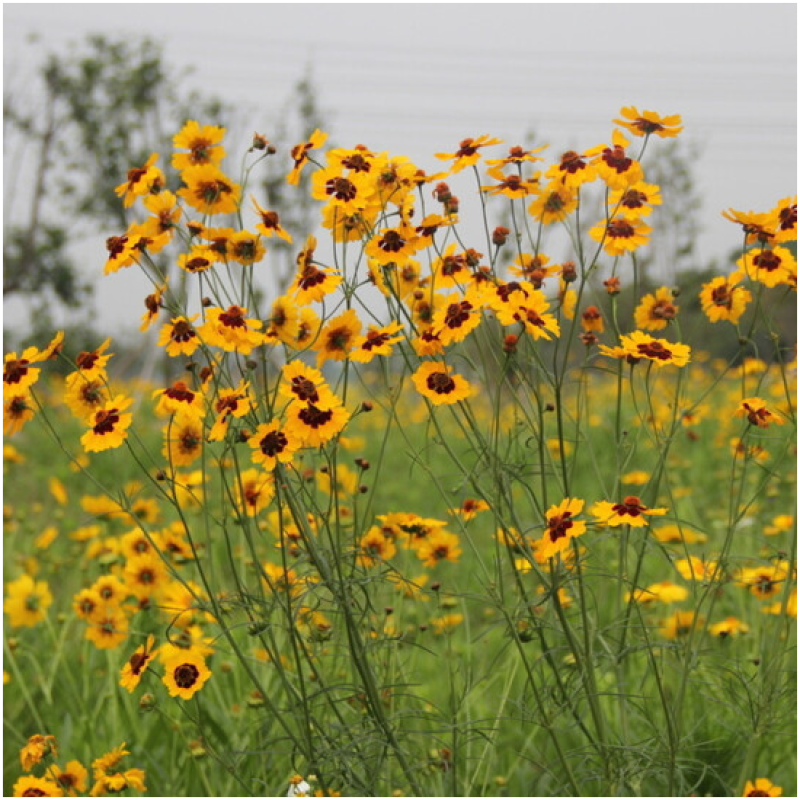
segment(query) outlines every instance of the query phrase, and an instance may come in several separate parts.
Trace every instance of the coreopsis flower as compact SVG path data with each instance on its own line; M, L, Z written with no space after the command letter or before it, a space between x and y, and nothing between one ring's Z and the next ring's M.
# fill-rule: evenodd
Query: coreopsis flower
M524 179L519 173L504 174L500 168L488 169L488 175L499 183L480 187L481 191L491 195L502 195L511 199L522 199L538 191L540 184L539 173Z
M152 634L147 637L146 643L138 647L125 664L120 673L119 685L126 689L131 694L139 684L146 669L157 654L157 650L153 649L155 638Z
M236 231L230 227L209 228L196 223L198 226L197 232L194 234L194 238L198 238L207 243L208 251L205 256L210 259L212 263L223 262L227 262L231 249L230 242Z
M585 183L595 180L597 176L596 168L580 154L571 150L563 153L558 164L552 165L546 172L546 177L559 182L571 189L577 189Z
M661 543L691 544L698 543L704 543L707 539L707 535L693 530L684 526L680 526L673 524L668 524L653 529L652 534Z
M204 215L229 214L235 213L238 209L241 197L241 187L229 179L226 174L214 164L209 163L188 167L181 172L181 177L186 186L178 191L178 195L192 208Z
M522 278L530 282L533 287L539 289L544 279L557 273L558 267L553 265L548 266L550 259L546 254L542 253L534 254L520 253L512 262L508 269L511 274L517 277Z
M731 279L747 276L769 288L773 288L779 285L797 286L797 263L790 250L781 246L775 246L771 248L752 248L736 261L738 269L732 274Z
M621 256L628 252L632 252L648 243L652 229L637 218L628 219L621 216L607 221L602 220L593 226L589 231L589 235L597 242L601 242L605 252L612 257Z
M663 621L660 630L661 634L666 638L672 640L678 639L687 635L697 626L701 626L705 620L694 611L678 611Z
M552 314L547 313L550 306L546 296L541 290L537 290L525 282L519 282L517 286L522 287L523 291L515 291L507 294L505 303L493 305L498 320L502 325L507 326L520 322L524 325L525 331L536 340L560 336L560 328L557 320Z
M224 310L220 308L209 308L206 312L206 321L197 331L205 343L211 346L219 347L227 352L236 352L242 355L249 355L254 348L264 344L265 340L264 334L259 330L264 324L259 320L246 318L247 308L233 305Z
M291 361L283 367L282 374L283 380L279 385L279 391L282 396L293 401L303 403L311 403L320 408L329 408L340 403L339 400L328 386L321 372L298 361Z
M203 272L212 267L217 260L217 255L209 246L203 245L193 245L189 252L180 254L177 261L178 267L188 273L195 274Z
M64 795L74 797L84 794L87 790L88 772L81 762L75 760L70 761L62 768L57 764L52 765L45 771L45 779L54 783L60 788Z
M604 332L604 323L602 315L599 309L595 305L590 305L581 313L581 324L582 328L585 332L600 333Z
M274 481L271 473L255 469L249 469L241 472L236 482L237 508L243 508L247 516L256 516L268 506L275 494Z
M288 295L277 297L273 302L264 333L268 344L273 344L279 341L289 345L293 345L299 332L300 309Z
M20 797L42 796L53 797L60 797L64 796L64 792L58 784L51 780L44 778L39 778L32 775L26 775L19 778L15 783L13 787L13 797Z
M424 567L432 568L442 561L450 561L456 564L462 553L459 539L457 535L443 530L436 530L426 537L414 548Z
M425 397L434 405L451 405L467 398L473 394L473 388L460 374L452 374L452 368L445 364L431 361L422 363L412 376L412 380L418 392Z
M471 285L462 297L455 296L450 298L451 302L441 306L434 314L431 323L431 330L445 347L465 339L467 335L479 326L483 319L482 310L485 304L484 293L480 288Z
M144 303L146 310L143 316L139 330L143 332L149 329L150 325L156 320L160 312L163 295L166 290L166 285L160 285L155 288L153 293L145 297Z
M764 527L764 534L770 536L779 534L793 529L795 524L795 519L793 515L789 514L781 514L773 517L771 524Z
M747 781L743 791L743 796L748 797L752 796L761 797L778 797L782 796L782 788L774 784L767 778L759 778L754 781Z
M535 154L545 151L549 145L544 145L531 150L526 150L520 146L513 146L509 148L507 156L500 159L490 160L486 159L486 165L492 167L500 167L514 165L518 166L525 162L530 163L545 160Z
M254 408L254 402L249 390L249 383L241 380L236 388L221 388L218 392L213 404L213 411L216 415L214 422L208 436L209 441L220 441L225 437L231 418L242 418Z
M21 431L25 424L34 417L36 407L32 396L29 390L4 390L3 397L3 436L12 436Z
M631 599L640 604L647 604L658 602L669 604L685 600L688 596L688 589L670 581L663 581L658 583L652 584L645 588L639 589L626 595L626 602Z
M650 331L661 330L667 327L668 323L675 319L679 309L674 303L673 291L666 287L661 287L653 293L644 295L634 312L635 323L638 328Z
M341 361L348 358L356 340L360 334L362 325L354 309L349 309L331 320L323 327L313 348L317 353L317 368L329 360Z
M724 620L709 626L708 630L711 635L724 639L735 637L748 633L750 629L747 624L735 617L729 616Z
M145 772L137 767L122 772L110 773L94 770L95 781L89 795L93 797L119 793L129 788L137 796L143 796L147 790L145 783Z
M480 160L481 156L479 150L484 147L502 143L502 140L490 137L489 135L481 135L477 139L467 138L461 141L459 148L455 153L437 153L435 154L438 159L446 161L454 160L449 170L450 174L454 174L462 170L467 167L474 165Z
M173 147L177 150L188 150L188 153L174 153L171 164L174 169L182 171L190 167L208 164L219 166L226 155L225 148L220 144L224 138L226 131L222 126L200 125L196 120L189 120L177 135L173 136Z
M467 498L460 506L448 510L448 512L461 518L465 523L475 518L477 514L490 509L489 505L486 501Z
M355 340L350 355L350 360L361 363L368 363L378 356L387 356L391 354L392 345L400 341L404 338L402 333L403 327L402 323L395 321L386 326L369 326L366 335Z
M703 285L699 295L702 309L708 318L710 322L728 321L734 324L738 323L752 297L750 291L739 284L741 276L730 276L726 277L720 276Z
M681 125L682 120L680 115L670 115L663 117L652 111L644 111L640 113L636 107L622 107L620 113L624 120L616 119L612 122L625 128L635 136L644 137L654 134L662 138L670 138L678 136L683 129Z
M413 203L412 191L418 184L418 171L415 165L405 156L390 156L383 152L376 157L375 168L371 175L372 186L374 190L374 204L384 207L387 202L391 202L400 209L401 217L408 221L409 203Z
M766 407L766 403L760 397L752 397L743 399L734 414L735 417L746 417L749 423L754 426L765 429L772 424L784 424L785 420L780 416Z
M193 463L203 453L204 431L202 421L192 409L187 411L180 411L171 416L164 430L164 443L162 454L169 464L171 468L187 466Z
M333 241L338 242L349 242L360 241L365 237L371 235L381 209L377 206L371 204L366 207L347 214L339 207L328 204L322 208L322 226L330 230Z
M361 566L370 567L377 563L384 562L392 558L396 553L396 547L392 538L387 537L381 527L374 525L360 538L357 560Z
M537 557L543 560L554 556L569 547L570 540L583 534L586 530L586 522L574 519L584 509L584 500L573 498L566 498L560 504L551 506L546 513L547 523L543 534L536 544Z
M187 700L192 698L205 684L212 674L208 668L203 656L192 650L181 650L170 657L164 666L163 682L171 696Z
M45 757L50 756L57 757L58 753L57 744L55 737L51 735L47 735L35 734L29 738L25 746L20 750L19 757L22 769L27 772L42 761Z
M230 238L228 245L228 256L230 260L235 261L245 266L250 266L262 260L266 253L266 249L261 240L259 235L248 231L240 231L234 233Z
M621 342L624 353L635 359L646 359L658 366L672 365L680 367L684 366L690 361L691 351L689 346L679 343L673 343L666 340L655 338L640 331L634 331L629 336L621 335Z
M260 222L256 226L256 230L264 236L268 238L276 236L282 239L288 243L292 243L292 237L280 224L280 218L277 212L262 208L254 198L251 198L253 206L260 218Z
M322 321L313 309L308 307L299 307L299 319L296 337L292 340L286 342L287 346L297 351L303 351L310 347L316 340L322 327Z
M629 186L613 190L610 194L608 203L610 208L615 210L615 214L627 218L638 218L651 215L652 205L662 205L662 200L659 186L639 181Z
M336 167L328 167L313 173L312 178L312 187L311 196L315 199L328 202L329 205L346 214L353 214L366 208L370 201L373 190L367 177L357 174L351 173L346 177L342 175Z
M85 639L92 642L98 649L114 649L127 639L129 628L129 621L128 614L121 607L105 606L86 619L87 627L85 634Z
M454 242L447 247L442 255L435 260L431 267L433 284L437 289L459 287L467 284L472 274L467 261L466 254L456 254L456 243Z
M127 438L127 430L132 422L132 414L124 411L133 404L133 398L127 398L122 395L117 395L104 403L93 415L88 421L90 427L80 439L85 451L90 452L99 452L120 447Z
M371 238L365 248L366 254L379 265L384 266L392 264L399 268L407 263L418 249L417 234L413 227L402 224L393 228L386 228Z
M537 196L528 207L529 212L533 218L539 221L544 225L550 225L556 222L564 221L578 207L578 196L577 189L568 183L564 183L559 179L554 179L541 188Z
M155 193L165 186L165 181L163 173L155 164L159 157L157 153L153 153L143 166L129 170L126 181L116 187L115 192L117 196L123 198L123 206L128 209L135 201L137 197Z
M796 240L797 238L797 196L792 197L788 197L781 200L772 212L777 218L778 223L776 232L773 241L779 243Z
M754 596L762 600L772 597L782 590L789 575L785 561L752 568L743 568L737 576L737 583L742 587L747 589Z
M156 408L156 415L164 417L183 412L191 413L199 417L203 415L204 409L203 396L201 392L191 389L185 381L179 380L165 389L155 390L152 395L159 398Z
M667 508L650 508L645 506L637 496L626 496L621 502L615 503L607 501L597 501L590 511L598 524L615 527L628 524L633 527L641 527L648 524L647 517L655 515L663 515L667 513Z
M345 427L350 417L350 413L339 403L327 408L322 408L312 403L291 403L287 412L287 421L285 427L288 436L301 442L303 447L318 447L323 446L337 436Z
M140 236L132 236L127 233L120 236L107 237L105 244L108 254L104 269L104 275L115 273L121 269L129 267L139 261L140 253L138 247Z
M177 198L171 191L164 191L150 195L144 200L144 206L152 215L134 230L138 235L150 239L157 240L166 235L165 245L171 240L174 231L182 215L182 210L177 203ZM153 252L152 247L148 250Z
M303 248L297 257L297 264L298 270L292 283L287 293L294 295L298 305L304 306L314 301L318 301L335 290L342 283L342 276L333 269L319 266L313 263L314 253L318 241L313 235L309 235Z
M448 634L456 627L464 622L464 615L460 613L450 613L436 618L432 618L430 621L436 635L443 635ZM442 763L447 764L444 760Z
M774 240L778 223L777 217L772 212L743 212L729 209L721 213L723 217L741 226L745 234L745 244L768 244Z
M280 463L288 464L292 461L296 452L301 446L300 438L295 438L285 426L282 430L279 421L274 420L270 422L261 424L249 438L248 443L252 450L251 456L254 463L259 464L266 470L273 470Z
M38 379L41 369L33 367L33 365L53 358L60 350L64 336L64 332L59 332L44 351L40 351L35 347L26 348L18 359L16 352L9 353L4 356L3 379L3 387L4 393L8 390L22 392L33 386Z
M199 315L193 315L192 317L174 316L170 322L163 325L157 342L158 346L165 347L167 354L172 357L185 356L191 356L200 345L201 341L193 324Z
M309 151L321 148L325 143L327 139L327 134L317 129L312 134L308 141L297 145L293 147L290 154L294 164L293 168L287 176L287 182L291 185L299 185L300 177L303 168L309 159Z

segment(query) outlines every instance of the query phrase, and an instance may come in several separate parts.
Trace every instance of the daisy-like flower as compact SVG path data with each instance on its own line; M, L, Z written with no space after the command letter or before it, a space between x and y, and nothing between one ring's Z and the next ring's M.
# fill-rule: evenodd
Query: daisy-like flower
M683 367L690 361L691 351L688 345L670 342L650 336L640 331L634 331L628 336L621 336L622 349L628 355L635 359L647 359L659 366L671 365Z
M185 356L191 356L200 345L200 341L193 323L200 315L194 315L188 318L181 316L172 318L170 322L163 326L157 342L158 346L165 347L167 354L172 357Z
M395 321L386 326L379 327L370 326L365 336L357 338L354 342L350 357L353 362L368 363L378 356L387 356L391 354L392 345L400 341L404 338L402 333L403 327L402 323Z
M288 417L285 427L287 435L300 441L303 447L318 447L323 446L337 436L345 427L350 417L350 413L339 403L327 408L322 408L312 403L291 403L287 412Z
M774 240L779 221L772 212L743 212L731 209L722 212L722 216L726 219L740 225L745 235L745 244L767 244Z
M472 274L465 254L456 254L456 243L454 242L449 245L441 256L435 260L431 268L433 275L433 283L436 289L459 287L467 284Z
M243 508L248 516L255 516L266 508L274 496L274 481L271 473L253 469L249 469L242 472L236 485L239 507Z
M677 315L679 308L675 305L672 291L666 287L661 287L653 293L644 295L634 312L635 322L638 328L651 331L664 329Z
M499 183L480 187L481 191L491 195L502 195L511 199L522 199L536 192L539 187L539 180L538 173L533 176L526 178L517 173L505 174L500 168L488 169L488 175Z
M661 634L666 638L671 640L675 640L688 635L695 627L701 626L704 622L703 618L697 615L696 611L678 611L663 621L660 630Z
M747 589L754 596L761 600L772 597L782 590L789 575L785 562L779 562L774 564L742 569L737 578L737 583L742 587Z
M317 241L313 235L309 235L303 248L297 257L298 270L293 281L287 293L294 295L298 305L304 306L314 301L318 301L335 290L342 281L341 274L330 268L317 266L313 262Z
M157 193L165 184L164 176L161 170L155 166L159 156L154 152L142 167L134 168L128 171L127 180L114 189L117 196L123 198L123 206L128 209L135 201L137 197L143 196L151 193Z
M149 329L150 325L156 320L160 312L163 295L166 290L166 285L161 285L156 287L155 291L151 294L145 297L144 304L146 309L145 313L142 317L142 321L139 330L143 332Z
M736 637L748 633L750 629L747 624L735 617L731 616L724 620L709 626L708 630L711 635L724 639Z
M203 395L198 391L192 390L185 381L179 380L165 389L155 390L152 395L159 398L156 408L156 415L164 417L184 412L191 413L200 418L204 412Z
M127 639L129 628L129 621L127 613L120 607L109 606L99 610L87 619L87 629L85 635L86 640L90 641L99 649L114 649Z
M748 251L736 262L738 268L730 278L739 278L745 275L769 288L781 285L797 286L797 263L790 250L781 246L775 246L771 248L754 248Z
M327 139L327 134L316 129L310 137L308 141L297 145L293 147L290 154L294 164L293 168L287 176L287 182L291 185L299 185L300 177L303 168L309 159L309 151L321 148L325 143Z
M266 253L266 249L261 240L259 234L254 233L247 231L240 231L234 233L230 238L228 245L228 256L230 260L235 261L245 266L250 266L261 261L264 257Z
M173 136L173 145L176 150L188 150L188 153L174 153L171 164L174 169L182 171L190 167L208 164L219 166L226 154L225 148L220 144L224 138L226 131L222 126L200 125L196 120L189 120L177 135Z
M292 243L292 237L286 230L281 227L279 214L277 212L268 210L261 207L255 199L251 198L253 206L255 210L260 218L260 222L256 226L256 230L264 236L268 238L276 236L282 239L288 243Z
M458 535L442 530L436 530L423 539L415 549L418 557L425 567L432 568L442 561L449 561L455 563L459 560L462 552Z
M12 436L21 431L25 424L35 416L35 405L30 390L6 390L3 395L3 436Z
M317 368L329 360L341 361L349 358L350 353L361 331L362 325L354 309L349 309L331 320L323 327L313 348L317 353Z
M247 441L253 451L251 455L254 463L259 464L266 470L271 471L280 463L290 463L302 443L285 428L281 429L278 419L271 422L261 424Z
M59 332L44 351L40 351L35 347L26 348L18 359L16 352L9 353L4 356L3 379L3 387L4 393L9 389L21 392L28 389L37 382L41 369L33 367L34 364L53 358L60 351L64 336L64 332Z
M209 269L218 259L217 253L210 247L205 245L194 245L189 252L180 254L177 261L178 267L188 273L195 274L203 272Z
M132 414L124 411L133 404L133 398L127 398L122 395L118 395L106 401L100 409L94 412L93 416L89 421L90 427L81 438L81 442L86 452L99 452L120 447L127 438L127 430L132 422Z
M534 340L543 339L549 339L560 336L560 327L555 316L547 312L550 306L546 296L541 290L537 290L525 282L519 282L516 286L522 289L506 293L506 302L493 305L497 318L501 325L508 326L520 322L524 325L525 330ZM506 288L514 285L509 283Z
M542 188L536 197L528 207L529 212L533 218L539 221L544 225L550 225L556 222L564 221L578 207L578 194L576 188L558 179L554 179Z
M141 236L153 240L158 240L166 234L165 244L171 240L174 231L182 215L182 210L177 204L177 198L172 192L164 191L155 194L150 194L144 201L144 205L151 215L139 226L134 230ZM152 245L149 250L153 252Z
M180 411L171 417L164 429L164 443L162 454L172 468L187 466L193 463L203 452L204 431L202 422L198 416L191 411Z
M454 174L464 169L477 163L481 157L479 150L484 147L502 143L502 140L490 137L489 135L483 135L475 139L471 138L467 138L461 141L458 150L454 153L439 153L435 154L438 159L445 161L454 160L449 170L450 174Z
M608 221L602 220L593 226L589 231L589 235L597 242L602 242L603 249L609 255L613 257L621 256L628 252L632 252L648 243L652 229L637 218L628 219L619 217Z
M622 107L620 114L625 119L616 119L612 122L625 128L631 133L636 136L642 137L654 134L662 138L670 138L678 136L683 129L681 116L676 114L663 117L652 111L639 112L636 107Z
M486 165L492 167L501 167L513 165L520 165L527 162L530 163L545 160L536 154L545 150L550 145L544 145L531 150L526 150L520 146L513 146L509 148L507 156L500 159L490 160L486 159Z
M179 190L178 194L189 206L202 214L209 215L235 213L239 206L241 195L241 187L235 183L216 165L208 163L188 167L181 172L181 177L186 186Z
M641 527L648 524L647 516L667 514L667 508L649 508L644 505L638 496L626 496L621 502L615 503L607 501L597 501L590 511L598 524L615 527L628 524L632 527Z
M736 417L746 417L749 423L754 426L765 429L771 424L784 424L785 420L780 416L766 407L766 403L760 397L750 397L742 400L734 415Z
M120 678L119 685L126 689L131 694L139 684L146 669L157 654L157 650L153 649L155 639L152 634L148 636L145 644L139 646L123 667L120 673Z
M374 261L383 266L390 264L401 267L407 263L418 249L417 234L413 227L402 224L396 227L383 229L380 233L373 236L367 244L365 250L366 254Z
M351 173L347 176L342 175L335 166L319 170L312 175L312 187L311 196L315 199L327 202L345 214L354 214L364 209L368 204L373 191L367 177L356 173Z
M778 797L782 796L782 787L776 785L766 778L759 778L754 781L747 781L743 791L743 796L748 797L754 796L757 797Z
M220 441L225 437L231 418L242 418L254 408L254 402L249 390L249 383L241 380L236 388L220 388L213 404L213 410L216 415L214 423L208 436L208 441Z
M431 330L445 347L465 339L469 333L478 327L483 319L481 311L485 304L483 290L475 286L470 286L462 297L452 297L450 302L440 307L434 314L431 323Z
M645 588L639 589L634 592L632 599L639 604L647 604L658 602L669 604L685 600L688 596L688 590L684 587L669 581L663 581L658 583L652 584ZM627 602L631 597L629 592L625 598Z
M206 312L206 322L197 330L201 337L208 345L222 348L226 352L236 352L242 355L249 355L254 348L264 344L265 340L264 334L259 330L264 324L259 320L246 318L247 309L237 305L233 305L224 310L220 308L209 308Z
M35 766L41 762L45 757L50 756L57 757L58 753L57 744L55 737L51 735L46 735L36 734L31 736L25 745L20 751L19 756L20 762L23 770L28 772Z
M291 361L283 367L282 377L283 381L279 386L280 394L290 400L302 403L311 403L320 408L327 408L339 404L339 400L328 386L321 372L299 361Z
M424 362L412 376L412 380L418 392L425 397L434 405L451 405L467 398L473 393L473 388L460 374L451 374L452 370L448 365L436 362Z
M392 558L396 553L396 547L392 538L388 538L380 526L373 525L360 540L357 561L361 566L370 567L377 563L384 562Z
M171 696L187 700L194 696L205 684L212 674L206 664L203 656L190 649L181 651L170 656L164 667L163 682Z
M582 328L585 332L598 333L604 332L604 321L600 311L596 306L592 305L585 308L581 315L581 324Z
M734 324L738 323L752 297L750 291L739 284L741 277L732 275L728 277L720 276L703 285L699 295L702 309L708 318L710 322L728 321Z
M75 797L83 794L87 791L88 773L87 769L77 760L70 761L62 768L57 764L50 765L45 774L45 779L54 783L61 789L65 796Z
M584 508L584 500L573 498L566 498L560 504L551 506L546 513L547 523L543 535L535 545L537 557L543 560L554 556L569 547L570 540L583 534L586 530L586 522L574 519Z
M792 197L788 197L781 200L772 213L776 216L778 224L776 233L774 239L774 243L781 243L797 239L797 196Z
M571 189L576 189L585 183L595 180L597 176L595 167L580 154L571 150L563 153L558 164L553 165L546 171L546 177L559 182Z
M449 513L461 518L465 523L475 518L477 514L490 509L489 504L483 500L468 498L459 506L453 509L449 509Z
M609 207L618 210L618 214L626 218L638 218L651 215L652 205L662 205L662 200L659 186L639 181L629 186L613 190L609 197Z
M42 796L51 797L60 797L64 796L64 792L58 784L51 780L44 778L38 778L32 775L26 775L19 778L13 786L13 797L20 797Z

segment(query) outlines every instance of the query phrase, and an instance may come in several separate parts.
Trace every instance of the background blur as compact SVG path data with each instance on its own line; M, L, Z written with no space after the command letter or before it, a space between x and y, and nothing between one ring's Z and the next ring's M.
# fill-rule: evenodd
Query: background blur
M608 141L622 105L682 116L685 128L676 155L701 206L685 210L695 244L687 257L701 269L714 262L723 270L731 252L740 245L740 230L720 216L722 209L770 210L779 199L796 193L797 8L795 4L588 4L218 4L56 5L4 4L4 230L29 218L37 175L37 138L7 131L10 107L40 127L46 124L46 94L40 73L49 53L69 59L91 33L134 46L144 35L159 43L168 80L207 99L217 97L226 105L218 120L196 116L204 123L222 122L229 127L227 171L236 178L238 159L256 130L282 145L273 168L289 171L288 147L301 140L303 122L321 120L332 147L365 144L372 149L406 156L431 173L442 167L432 154L454 151L463 137L491 134L506 142L492 154L498 158L510 144L548 144L547 164L571 147L582 150ZM104 278L105 239L125 227L102 224L98 215L95 223L77 220L67 248L83 280L94 285L94 293L72 311L28 293L4 293L4 329L20 333L45 307L57 324L89 317L97 329L123 338L137 329L149 284L133 269ZM44 205L41 213L70 231L63 207ZM54 153L48 180L56 181L60 154ZM671 264L659 264L667 280L673 276ZM169 136L178 129L153 132Z

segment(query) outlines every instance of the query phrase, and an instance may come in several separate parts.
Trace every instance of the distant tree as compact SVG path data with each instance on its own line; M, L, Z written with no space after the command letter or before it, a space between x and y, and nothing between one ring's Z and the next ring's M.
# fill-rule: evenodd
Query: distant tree
M38 86L7 86L4 91L4 156L10 177L5 185L3 298L22 295L37 299L43 312L54 299L76 308L89 296L92 287L83 281L69 251L70 244L88 230L115 232L128 226L128 213L114 192L131 167L144 162L152 152L170 152L172 136L189 117L219 122L224 106L217 100L180 88L185 75L177 74L166 64L161 45L150 39L112 41L102 36L90 36L63 55L49 54L36 75Z

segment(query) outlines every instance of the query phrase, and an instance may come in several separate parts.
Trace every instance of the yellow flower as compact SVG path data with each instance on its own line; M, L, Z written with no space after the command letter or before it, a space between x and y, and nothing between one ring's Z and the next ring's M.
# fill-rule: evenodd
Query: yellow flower
M361 330L361 323L354 309L348 309L347 311L332 319L323 327L316 342L312 348L317 351L317 367L321 366L328 360L343 360L347 359Z
M703 624L703 618L698 616L695 611L678 611L663 621L660 631L668 639L673 640L689 634L695 626L699 626Z
M20 797L43 796L52 797L60 797L64 796L62 789L54 782L50 780L29 775L20 777L13 786L13 797Z
M300 440L293 437L290 431L285 428L281 430L280 424L276 419L271 422L259 425L253 435L248 439L248 443L252 450L252 458L254 463L259 464L266 470L273 470L280 463L290 463L301 444Z
M635 323L638 328L649 331L661 330L667 327L668 323L676 318L679 308L673 302L674 298L671 290L666 287L661 287L652 294L644 295L634 312Z
M743 399L734 414L735 417L746 417L750 425L765 429L772 424L783 425L785 420L774 412L767 409L765 402L760 397L751 397Z
M4 390L3 399L3 436L12 436L21 431L25 424L35 416L35 404L31 393L27 390Z
M646 517L653 515L663 515L667 513L667 508L649 508L643 505L640 499L635 496L627 496L619 503L613 503L606 501L596 502L592 508L591 513L599 524L614 527L627 524L633 527L641 527L648 524Z
M187 466L193 463L203 453L204 437L203 424L196 414L189 411L179 411L170 418L164 429L164 444L162 453L171 468Z
M99 649L115 649L128 637L129 623L128 616L122 608L109 606L104 609L100 609L87 619L88 626L84 637Z
M133 399L118 395L112 399L105 402L101 408L94 413L93 417L89 420L90 428L81 438L81 442L86 452L99 452L121 446L127 437L127 428L132 424L132 414L122 412L133 403Z
M543 535L535 544L537 558L545 559L550 558L563 551L569 546L570 540L583 534L586 530L586 523L574 519L584 508L584 500L573 498L566 498L560 504L551 506L546 513L547 523Z
M327 139L327 134L317 129L312 134L307 142L299 144L292 148L290 155L294 163L293 168L287 177L287 183L298 186L302 170L309 158L308 153L314 149L318 149L324 145Z
M225 310L218 308L209 308L206 312L206 321L198 330L201 337L206 344L219 347L228 352L236 352L242 355L249 355L254 348L264 344L265 340L264 334L259 330L264 324L259 320L246 318L247 308L236 305L231 305Z
M313 403L293 403L289 405L285 430L288 436L297 440L305 447L317 447L325 445L342 431L350 418L350 414L339 402L327 408L323 408Z
M181 316L173 317L169 323L163 325L157 343L161 347L165 347L167 354L172 357L185 356L191 356L200 345L200 340L192 323L197 319L199 314L188 318Z
M68 762L63 769L56 764L50 766L45 774L45 778L53 782L60 787L66 796L78 796L86 792L87 788L88 771L78 760L73 760Z
M119 685L126 689L131 694L139 684L143 674L152 660L158 652L153 650L155 639L153 635L148 635L147 639L145 644L138 647L134 653L125 664L121 671Z
M775 246L771 248L756 247L749 250L736 262L738 268L731 277L741 278L745 275L769 288L781 285L797 286L797 262L789 249L781 246Z
M623 126L633 135L642 137L654 134L662 138L669 138L676 137L683 129L681 116L676 114L663 117L652 111L644 111L640 113L636 107L622 107L620 114L626 119L622 120L613 120L614 123Z
M150 156L145 164L141 167L129 170L126 181L115 188L116 195L123 198L123 204L125 208L131 207L137 197L146 195L152 192L157 193L165 184L164 174L155 165L159 155L155 153Z
M181 172L181 177L186 186L177 193L190 206L199 212L207 215L235 213L239 205L241 191L241 187L232 181L215 165L208 163L188 167Z
M646 359L659 367L670 365L681 367L686 365L690 360L691 351L689 346L679 343L673 343L663 339L654 338L640 331L633 331L630 336L621 336L621 342L624 353L634 359Z
M26 744L21 750L19 754L22 769L27 772L42 761L46 756L57 757L58 753L57 745L55 737L51 735L46 735L36 734L31 736Z
M481 135L477 139L467 138L461 141L459 148L455 153L439 153L435 154L438 159L443 160L449 160L454 159L453 163L450 169L450 173L454 174L469 166L476 164L481 157L479 149L483 147L490 146L502 143L503 141L486 135Z
M537 196L528 207L529 212L533 218L539 221L544 225L550 225L556 222L564 221L578 207L578 194L575 188L557 178L542 187Z
M723 639L737 636L745 634L749 632L749 626L735 617L731 616L722 621L709 626L709 631L712 635Z
M243 508L248 516L255 516L268 506L274 495L274 482L271 473L253 469L249 469L242 472L236 484L238 503L238 507Z
M163 682L171 696L187 700L194 696L205 684L212 674L206 664L203 656L191 649L173 654L165 664L164 669Z
M372 526L362 537L359 542L359 550L357 559L359 564L366 567L371 567L377 563L386 561L393 557L396 553L396 548L392 539L387 537L380 526Z
M688 597L688 593L687 589L669 581L663 581L658 583L649 585L648 587L636 590L633 594L633 599L640 604L647 604L653 602L661 602L667 604L675 602L680 602ZM626 602L631 598L631 594L627 593L625 598Z
M26 574L6 585L7 596L4 601L3 609L9 618L8 622L12 628L23 627L33 627L45 618L53 599L47 583L43 581L34 581L32 577Z
M604 250L607 254L614 257L623 255L647 244L652 229L639 219L627 219L622 216L608 221L602 220L592 227L589 231L589 235L597 242L601 242Z
M612 191L609 196L609 207L616 210L625 218L637 218L650 215L652 210L651 205L662 205L662 200L659 186L640 181L629 186Z
M268 238L276 235L288 243L292 243L292 238L290 234L281 227L278 212L267 210L261 207L254 198L251 198L254 208L261 220L256 226L256 230L264 236Z
M171 164L174 169L181 171L193 166L208 164L219 165L225 157L226 151L220 144L226 132L224 127L208 125L201 126L196 120L188 120L180 132L173 137L173 145L175 149L183 149L191 151L187 153L174 153Z
M731 275L727 277L721 276L703 285L699 295L703 311L711 322L728 321L734 324L738 323L752 297L750 290L738 285L742 276Z
M442 530L436 530L424 538L416 548L417 556L425 567L432 568L442 561L457 562L462 552L458 535Z
M412 376L412 380L418 392L428 399L434 405L452 405L471 396L474 388L460 375L452 374L449 366L435 362L423 362Z
M782 788L773 784L768 778L757 778L755 782L747 781L742 794L746 797L753 796L762 797L760 796L775 797L782 796Z

